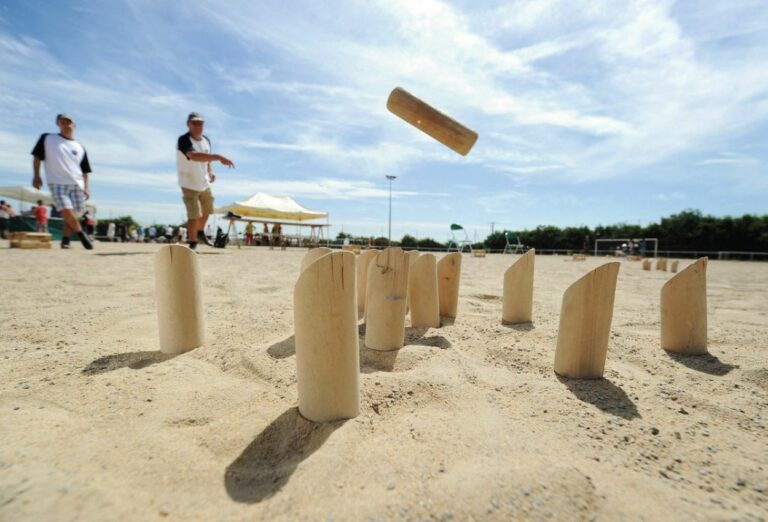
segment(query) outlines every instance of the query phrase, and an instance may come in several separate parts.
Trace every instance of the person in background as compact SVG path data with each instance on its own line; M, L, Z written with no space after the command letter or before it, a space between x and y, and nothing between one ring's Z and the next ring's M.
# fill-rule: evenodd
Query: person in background
M245 242L247 246L252 246L254 242L254 230L255 228L252 222L248 222L245 228Z
M50 217L53 218L61 218L61 213L57 208L55 204L51 204L50 207Z
M143 226L139 225L138 224L137 231L137 242L142 243L144 242L145 231Z
M188 239L188 231L186 227L180 225L179 230L179 241L182 243L186 243Z
M154 242L156 238L157 234L157 230L155 226L151 225L148 230L149 240L150 242Z
M206 227L208 216L213 213L214 209L213 203L214 199L210 187L216 178L211 164L215 161L234 169L234 162L219 154L213 154L210 140L203 133L205 121L202 115L196 112L188 114L187 122L188 132L180 136L177 143L177 162L178 182L183 194L183 199L187 212L189 236L189 247L194 250L197 246L198 242L202 241L210 246L210 242L204 232Z
M0 200L0 238L5 239L9 221L10 217L9 210L9 205L6 204L5 200Z
M282 232L280 223L275 223L272 227L270 247L272 248L276 245L282 245Z
M164 230L164 236L166 240L166 242L171 243L173 238L174 233L173 232L173 227L170 225L165 225Z
M116 230L116 226L114 222L109 222L109 223L107 227L107 240L111 242L115 242Z
M43 204L42 200L37 200L37 206L33 208L33 213L35 218L36 228L37 232L48 233L48 222L47 207Z
M95 220L92 215L88 212L86 212L87 217L86 222L86 230L89 236L93 237L95 234L95 227L96 223Z
M64 224L61 247L67 249L70 245L70 237L73 232L77 234L83 246L87 249L93 249L93 245L87 234L82 229L77 217L85 211L85 201L90 197L88 181L91 170L85 148L74 139L75 122L71 115L65 114L58 114L55 119L60 133L43 133L32 150L33 160L33 175L32 186L39 190L43 184L40 174L40 164L44 163L47 181L54 201L61 210Z

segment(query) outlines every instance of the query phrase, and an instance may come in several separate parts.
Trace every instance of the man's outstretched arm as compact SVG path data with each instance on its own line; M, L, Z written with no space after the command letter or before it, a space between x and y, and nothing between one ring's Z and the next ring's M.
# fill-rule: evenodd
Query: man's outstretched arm
M209 162L218 161L224 165L233 168L235 164L230 160L222 155L216 154L212 154L194 151L190 151L185 154L187 158L192 161L203 162Z

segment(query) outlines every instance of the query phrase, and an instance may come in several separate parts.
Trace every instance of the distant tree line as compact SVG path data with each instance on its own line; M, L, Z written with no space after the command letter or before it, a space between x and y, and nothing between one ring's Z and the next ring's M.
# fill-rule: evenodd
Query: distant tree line
M482 242L474 244L472 248L484 248L492 250L503 250L506 244L505 233L510 232L518 236L521 243L527 247L581 251L586 247L593 250L596 239L629 239L659 238L659 250L688 251L725 251L768 252L768 215L761 216L746 214L740 217L717 217L703 214L697 210L686 210L645 226L622 223L613 225L590 227L569 227L561 228L549 225L541 225L532 230L510 231L506 230L493 232ZM409 248L447 248L448 244L430 238L418 239L406 233L400 241L392 241L393 245ZM354 236L342 232L337 235L337 240L349 239L352 243L382 247L389 245L386 237L366 237Z

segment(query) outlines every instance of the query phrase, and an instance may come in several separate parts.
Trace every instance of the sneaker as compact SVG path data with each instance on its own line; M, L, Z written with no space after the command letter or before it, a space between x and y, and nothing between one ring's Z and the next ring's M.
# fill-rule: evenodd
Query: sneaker
M204 232L200 231L198 231L197 235L198 241L208 246L212 247L214 246L212 242L208 239Z
M93 249L93 245L88 237L85 233L81 231L82 232L78 232L78 236L84 248L88 250L92 250Z
M70 237L62 237L61 244L61 248L64 249L69 249L70 247Z

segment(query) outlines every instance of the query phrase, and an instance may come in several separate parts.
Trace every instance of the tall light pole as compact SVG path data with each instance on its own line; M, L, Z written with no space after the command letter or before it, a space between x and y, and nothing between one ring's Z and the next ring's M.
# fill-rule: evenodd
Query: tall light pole
M391 248L391 233L392 199L392 181L397 177L393 175L387 175L385 176L389 181L389 218L388 237L389 245Z

